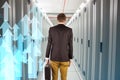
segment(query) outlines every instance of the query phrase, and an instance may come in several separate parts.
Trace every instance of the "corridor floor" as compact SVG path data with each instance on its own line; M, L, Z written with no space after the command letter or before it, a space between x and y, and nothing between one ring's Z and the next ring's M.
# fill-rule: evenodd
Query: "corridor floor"
M71 65L68 70L68 75L67 80L81 80L80 77L79 72L78 74L77 69L73 61L71 64ZM38 80L45 80L44 77L45 76L41 74L44 74L44 72L40 74L39 73ZM58 80L62 80L60 78L60 74L59 72L59 76Z

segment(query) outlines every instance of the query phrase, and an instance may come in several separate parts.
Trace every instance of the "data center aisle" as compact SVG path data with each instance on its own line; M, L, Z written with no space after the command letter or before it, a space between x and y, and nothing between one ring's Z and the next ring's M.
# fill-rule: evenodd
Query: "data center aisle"
M68 75L67 80L81 80L79 74L78 75L76 67L73 61L71 64L71 65L68 70ZM60 79L59 78L59 80L60 80Z
M80 77L80 76L77 71L77 69L74 63L74 60L71 64L71 65L68 70L68 75L67 80L81 80ZM40 74L39 73L38 80L46 80L42 77L44 77L44 75L41 75L42 73ZM58 80L62 80L60 78L60 74L59 72L59 76ZM45 73L43 71L43 73L43 74Z

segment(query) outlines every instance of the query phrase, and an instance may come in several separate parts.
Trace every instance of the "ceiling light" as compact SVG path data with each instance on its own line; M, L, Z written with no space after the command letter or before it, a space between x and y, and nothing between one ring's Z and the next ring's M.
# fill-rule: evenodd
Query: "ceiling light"
M91 1L89 0L87 0L87 3Z
M85 7L85 3L81 3L80 8L81 9L83 9Z

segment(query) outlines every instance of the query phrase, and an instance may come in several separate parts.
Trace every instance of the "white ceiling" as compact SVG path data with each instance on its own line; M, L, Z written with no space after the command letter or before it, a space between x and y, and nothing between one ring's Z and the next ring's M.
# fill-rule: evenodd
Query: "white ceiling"
M47 14L48 16L55 25L56 23L56 18L57 14L63 12L67 15L68 19L74 14L72 13L76 13L75 12L79 7L83 0L37 0L39 3L39 7L43 9Z
M81 2L81 0L39 0L39 6L44 9L47 13L56 13L63 12L63 9L65 13L73 13L79 6ZM65 2L65 6L64 8L64 4Z

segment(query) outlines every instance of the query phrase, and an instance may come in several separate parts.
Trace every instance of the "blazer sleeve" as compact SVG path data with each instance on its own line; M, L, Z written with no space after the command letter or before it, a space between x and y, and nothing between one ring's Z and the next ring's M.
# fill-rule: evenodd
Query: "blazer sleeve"
M70 33L69 42L69 59L72 59L73 57L73 34L72 29L70 29Z
M50 58L49 57L51 51L52 41L51 31L51 27L49 30L48 42L47 45L46 54L46 58Z

